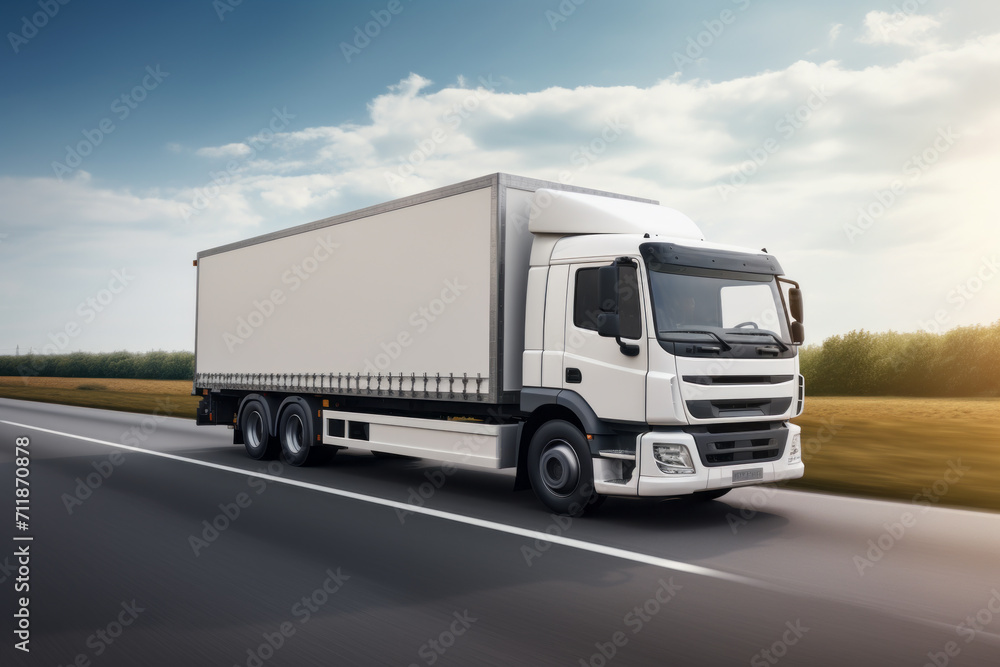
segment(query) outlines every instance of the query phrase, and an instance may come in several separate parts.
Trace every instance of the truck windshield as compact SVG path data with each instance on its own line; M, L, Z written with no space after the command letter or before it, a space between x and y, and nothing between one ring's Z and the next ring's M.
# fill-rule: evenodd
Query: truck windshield
M650 278L652 301L658 337L668 340L690 340L692 336L720 336L732 343L755 344L786 344L789 339L788 329L776 279L773 275L689 267L649 262L647 266Z

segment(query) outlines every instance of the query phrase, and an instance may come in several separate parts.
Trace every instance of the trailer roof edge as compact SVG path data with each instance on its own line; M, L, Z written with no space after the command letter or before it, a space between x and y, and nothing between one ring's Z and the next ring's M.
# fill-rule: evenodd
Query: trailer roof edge
M542 188L548 188L656 204L658 201L537 179L498 172L382 203L291 227L271 232L198 252L197 259L302 233L375 215L488 187L506 187L532 191Z

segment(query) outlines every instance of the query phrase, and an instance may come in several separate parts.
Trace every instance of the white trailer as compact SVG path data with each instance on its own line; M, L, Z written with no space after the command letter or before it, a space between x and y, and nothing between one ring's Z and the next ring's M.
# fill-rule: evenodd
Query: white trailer
M799 430L787 420L802 411L803 392L796 347L803 340L799 286L782 278L779 263L767 253L705 243L696 224L682 214L650 201L503 174L493 175L198 253L195 392L202 396L197 423L232 425L235 441L256 459L282 454L293 466L314 463L345 447L493 468L517 468L517 488L531 487L550 510L578 515L608 495L717 497L733 486L801 477Z

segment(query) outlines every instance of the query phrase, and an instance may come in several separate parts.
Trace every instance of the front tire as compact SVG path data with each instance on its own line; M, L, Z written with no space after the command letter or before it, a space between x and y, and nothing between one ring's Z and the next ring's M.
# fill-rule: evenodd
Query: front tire
M588 442L580 430L570 423L562 420L555 420L542 425L533 435L528 450L528 472L532 488L539 499L544 505L557 514L572 516L579 516L596 507L600 497L594 490L593 462Z
M270 426L266 409L260 401L252 400L244 404L240 417L240 427L243 437L245 450L250 457L256 460L267 460L276 458L279 450L278 440L270 435Z

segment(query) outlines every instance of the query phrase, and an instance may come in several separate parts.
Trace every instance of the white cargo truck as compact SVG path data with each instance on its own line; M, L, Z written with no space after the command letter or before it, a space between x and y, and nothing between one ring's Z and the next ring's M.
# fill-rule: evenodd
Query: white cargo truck
M733 487L802 477L800 429L788 420L802 412L804 392L796 348L803 340L801 291L769 253L709 243L687 216L651 201L504 174L484 177L198 253L195 393L202 396L196 422L233 426L235 439L255 460L281 455L293 466L316 462L345 447L494 469L516 468L515 488L530 488L554 512L578 515L608 496L717 498Z

